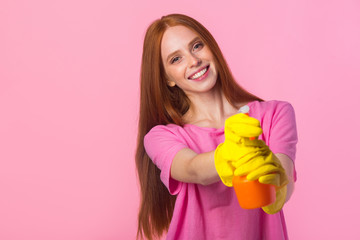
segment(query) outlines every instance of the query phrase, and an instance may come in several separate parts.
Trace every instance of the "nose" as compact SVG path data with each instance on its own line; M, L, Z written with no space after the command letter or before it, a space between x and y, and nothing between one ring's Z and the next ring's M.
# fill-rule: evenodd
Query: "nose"
M191 54L190 59L190 67L196 67L201 65L202 61L202 60L193 54Z

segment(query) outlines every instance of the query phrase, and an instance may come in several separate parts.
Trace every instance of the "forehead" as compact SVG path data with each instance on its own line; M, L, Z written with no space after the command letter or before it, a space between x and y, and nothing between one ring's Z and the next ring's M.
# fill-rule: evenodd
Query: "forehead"
M180 26L177 26L169 27L164 33L161 44L161 47L163 58L165 54L166 55L171 54L171 53L187 46L194 38L199 37L197 33L190 29L184 26L178 25Z

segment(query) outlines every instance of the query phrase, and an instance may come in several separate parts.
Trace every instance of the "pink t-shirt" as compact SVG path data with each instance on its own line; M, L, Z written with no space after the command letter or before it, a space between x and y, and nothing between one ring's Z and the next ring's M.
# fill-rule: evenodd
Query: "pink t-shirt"
M259 239L276 240L288 239L283 211L271 215L267 214L261 209L245 210L240 207L233 188L226 187L221 181L205 186L198 184L180 182L170 177L170 170L172 161L177 152L184 148L189 148L198 153L213 151L224 139L224 129L208 128L187 124L183 127L173 124L154 126L145 137L144 143L147 154L161 171L160 177L170 193L177 196L173 215L167 235L167 239L203 239L232 239L255 240ZM261 102L255 101L247 104L250 108L249 115L259 120L264 133L258 138L265 141L274 153L283 153L295 161L297 135L294 110L288 102L274 101ZM293 171L295 179L297 174Z

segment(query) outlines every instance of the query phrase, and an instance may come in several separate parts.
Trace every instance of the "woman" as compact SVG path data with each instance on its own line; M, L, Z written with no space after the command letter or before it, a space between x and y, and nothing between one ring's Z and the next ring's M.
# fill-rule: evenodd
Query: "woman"
M138 223L138 237L151 239L160 236L167 231L167 239L288 239L283 214L281 209L285 201L290 198L295 180L295 173L293 164L297 139L294 112L290 104L278 101L266 102L242 89L235 81L215 40L205 27L190 17L178 14L172 14L161 18L150 25L145 35L141 71L141 93L138 141L136 161L141 190L141 200ZM234 175L241 176L246 175L253 180L276 186L276 203L259 209L245 210L240 207L230 181ZM237 114L239 109L246 105L250 108L249 116ZM248 137L258 137L259 140L248 141Z

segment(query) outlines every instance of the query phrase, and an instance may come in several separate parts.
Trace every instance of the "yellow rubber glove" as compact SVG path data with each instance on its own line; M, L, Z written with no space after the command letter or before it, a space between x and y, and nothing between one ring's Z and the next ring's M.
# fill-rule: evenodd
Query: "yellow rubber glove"
M286 200L288 179L286 173L279 160L271 151L270 154L264 158L272 160L266 160L273 163L269 165L270 166L265 165L249 173L248 178L258 178L260 183L269 184L275 185L276 189L276 199L274 203L270 205L261 208L267 213L270 214L275 214L281 210Z
M240 145L244 138L255 136L259 136L262 132L259 121L255 118L251 118L242 113L240 113L230 117L225 121L225 125L224 129L225 139L223 143L219 144L215 151L214 157L215 161L215 166L218 173L222 181L226 186L231 187L233 186L232 181L234 174L235 167L233 166L232 162L238 160L244 156L251 154L255 156L259 155L258 148L253 146L245 147Z
M246 175L248 180L257 180L261 183L274 185L276 188L276 200L273 204L266 206L262 208L265 212L269 214L273 214L281 210L285 202L287 190L286 186L288 182L288 179L286 173L279 160L268 148L263 141L259 140L244 140L240 145L245 148L249 148L249 146L257 146L262 150L257 152L262 154L255 155L251 153L247 155L236 161L232 162L233 166L236 170L234 172L234 176L242 176Z
M282 187L286 185L288 181L286 173L279 160L270 150L266 144L261 140L244 140L243 143L240 143L240 148L249 149L252 145L254 150L257 149L254 153L249 151L249 153L236 161L233 161L232 164L235 169L234 174L236 176L245 176L246 174L248 180L259 180L259 182L266 184L270 184L274 185L278 187Z
M258 137L262 132L261 126L259 121L244 114L240 113L232 116L226 120L224 129L225 137L225 142L218 145L214 156L216 169L221 179L226 186L232 187L232 179L234 175L240 176L247 175L247 180L259 180L259 182L266 184L271 184L276 186L276 201L272 204L262 208L267 214L273 214L281 210L285 202L287 189L286 185L288 181L285 171L277 158L263 141L255 139L250 141L248 137Z

